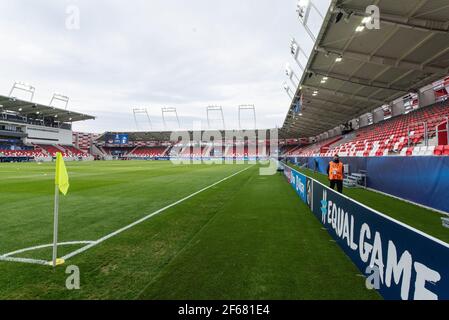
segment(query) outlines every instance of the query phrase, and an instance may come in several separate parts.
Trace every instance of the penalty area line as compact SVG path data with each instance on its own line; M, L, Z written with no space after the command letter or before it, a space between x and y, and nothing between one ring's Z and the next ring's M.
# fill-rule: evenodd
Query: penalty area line
M221 183L228 180L241 173L253 167L255 165L252 165L231 175L218 181L191 194L179 200L156 211L138 220L105 236L89 244L62 257L62 259L67 260L76 256L88 250L109 239L137 225L165 211L193 197Z

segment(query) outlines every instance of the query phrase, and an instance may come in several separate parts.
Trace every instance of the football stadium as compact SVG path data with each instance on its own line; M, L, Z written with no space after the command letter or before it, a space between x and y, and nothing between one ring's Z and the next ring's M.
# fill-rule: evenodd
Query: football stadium
M24 72L2 74L4 83L14 84L0 89L0 192L2 208L0 215L0 296L1 300L435 300L449 300L449 6L446 0L289 0L286 11L295 24L281 49L286 66L266 62L283 80L275 88L283 98L266 110L280 113L280 125L261 121L259 103L246 104L255 94L250 87L236 87L244 98L230 110L212 96L209 105L197 105L202 119L199 125L186 124L187 111L175 103L183 94L181 87L201 85L202 77L176 83L172 100L157 102L165 97L150 86L144 86L158 99L109 108L107 116L97 109L120 97L105 85L98 93L99 99L89 103L81 96L53 95L49 104L37 99L39 83L14 82L14 75L34 79L37 68L22 68ZM85 90L95 85L86 72L90 67L89 61L71 61L80 72L61 79L61 90ZM236 315L269 315L269 309L244 306L224 311ZM44 78L57 84L53 76L62 63L56 57ZM266 1L259 5L274 15L278 1ZM236 20L260 8L254 0L247 11L236 13ZM126 86L121 74L110 73L107 77ZM219 96L237 95L233 90L208 91ZM221 53L231 55L233 42L228 42ZM83 0L78 11L83 26L92 24L83 20ZM121 56L124 69L136 62ZM64 38L54 38L73 52L78 50L64 43ZM85 77L85 83L73 84L75 76ZM41 7L38 12L57 10L49 5ZM166 63L160 50L156 64ZM165 30L150 30L162 39ZM200 312L185 306L185 315ZM61 15L78 13L75 6ZM258 95L271 90L270 81ZM283 23L279 16L270 29ZM30 63L40 55L35 51L30 56ZM153 114L148 105L156 105L157 115ZM5 67L15 62L2 58ZM223 115L233 113L232 123ZM53 57L50 48L44 54Z

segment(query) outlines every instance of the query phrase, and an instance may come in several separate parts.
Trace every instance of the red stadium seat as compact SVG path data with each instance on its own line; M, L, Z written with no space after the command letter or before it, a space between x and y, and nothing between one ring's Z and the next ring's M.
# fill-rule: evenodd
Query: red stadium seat
M444 146L437 146L434 151L434 155L440 156L443 155L444 151Z
M294 148L294 156L310 156L323 154L326 156L331 156L337 152L344 156L351 155L366 156L372 155L383 156L385 150L396 153L411 156L415 146L419 146L424 140L425 129L424 122L426 122L429 129L429 138L435 137L435 126L448 116L449 118L449 102L415 110L407 114L389 119L360 129L355 132L353 138L349 137L344 138L344 143L339 142L343 137L333 138L301 148ZM435 148L434 155L449 155L449 150L439 148ZM322 152L323 147L329 148L326 152Z
M449 145L448 145L444 147L443 155L448 156L449 156Z
M127 155L130 157L150 158L159 157L163 157L165 154L167 148L165 147L139 147ZM188 155L190 151L188 147L184 150L182 154L184 155Z

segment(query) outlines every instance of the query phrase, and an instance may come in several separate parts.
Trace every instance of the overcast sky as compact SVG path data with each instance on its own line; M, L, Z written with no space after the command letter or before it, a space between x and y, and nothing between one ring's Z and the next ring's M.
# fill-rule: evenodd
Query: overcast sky
M139 127L134 123L132 107L147 108L153 122L153 130L163 130L161 107L176 107L183 128L202 125L206 130L206 106L211 105L223 106L227 128L238 128L238 104L255 104L258 128L281 127L291 100L281 86L287 79L284 72L287 61L299 76L299 68L289 54L290 39L294 36L305 50L310 50L313 44L296 18L296 0L53 0L1 0L0 5L0 26L1 60L0 94L7 95L14 81L24 81L36 87L35 101L48 104L54 92L70 96L69 109L93 115L98 119L74 124L74 130L92 132L136 130L150 130L149 125L142 115L138 117ZM329 6L329 0L314 0L324 14ZM250 126L252 117L245 112L242 122L243 126ZM79 30L73 18L77 9L80 13ZM220 127L219 121L213 121L212 127ZM174 122L168 121L171 130L176 127ZM311 19L316 21L319 16L312 14ZM214 119L218 119L218 114L210 114Z

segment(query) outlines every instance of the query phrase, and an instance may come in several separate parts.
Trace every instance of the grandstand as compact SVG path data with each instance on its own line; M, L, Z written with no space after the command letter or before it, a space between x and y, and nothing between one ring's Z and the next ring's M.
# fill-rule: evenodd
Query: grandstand
M164 157L167 155L168 148L164 147L137 147L127 154L130 158L131 157L155 158Z
M258 138L259 131L253 132L257 135L254 141L245 136L245 131L219 131L220 135L219 140L215 141L208 140L203 131L194 133L202 139L193 139L194 135L193 130L186 133L191 139L188 141L171 141L172 132L107 132L97 137L91 139L88 144L95 147L93 153L101 158L153 160L166 160L171 158L184 159L237 159L241 160L248 159L266 159L271 156L270 141L265 138ZM110 138L115 136L126 137L125 142ZM232 136L236 139L227 139ZM260 133L265 132L262 129Z
M380 8L382 14L380 30L358 29L368 3L357 1L333 1L307 65L285 121L282 131L285 138L308 138L318 140L315 145L299 150L294 150L296 155L328 155L333 152L340 152L344 155L373 156L393 155L399 153L403 155L428 155L441 149L440 141L431 140L438 134L435 127L446 124L443 133L447 134L447 104L449 79L447 75L447 50L444 45L447 32L436 10L432 11L438 4L427 1L411 10L408 6L401 8L395 5L401 1L381 3ZM331 145L328 153L321 149L321 144L326 144L325 140L344 136L340 142ZM346 135L341 125L349 124L358 132ZM297 109L298 100L302 102L300 114ZM410 18L408 22L403 21L404 17ZM429 27L432 22L436 27Z
M384 1L376 7L380 10L379 25L376 29L370 24L375 18L368 19L366 11L369 5L368 1L344 1L334 0L325 18L302 76L295 91L290 107L280 134L285 141L282 148L282 154L288 161L312 168L318 163L321 172L325 173L327 161L336 154L341 156L346 165L346 173L352 180L363 175L368 188L443 212L449 212L449 206L436 199L443 196L436 191L435 184L441 183L432 173L426 177L417 173L426 171L431 162L443 166L449 153L449 88L448 29L441 19L446 11L435 2L422 1L415 6L409 6L410 2L394 1ZM424 185L434 191L424 196L417 193ZM413 166L413 175L406 169ZM301 143L292 141L302 139ZM347 184L352 185L348 179Z
M307 66L297 90L282 130L284 138L308 138L309 145L291 145L285 148L284 155L305 157L318 156L331 156L337 153L342 156L363 157L400 156L443 156L448 154L447 142L449 107L448 102L449 77L444 78L447 74L447 50L441 47L445 32L443 27L424 27L432 22L437 24L438 18L427 10L433 6L427 1L408 15L421 17L408 22L402 22L403 12L390 1L380 5L381 12L388 12L381 20L382 29L376 30L354 31L359 25L359 17L363 18L364 4L356 1L332 1L333 9L328 13ZM417 36L420 41L399 42L399 38L408 39ZM300 114L297 109L299 100L302 104ZM352 132L347 132L348 123Z
M57 152L61 152L67 160L92 159L88 150L82 151L73 144L72 124L78 121L93 120L95 117L71 111L53 107L19 99L12 96L0 96L0 162L7 162L38 161L52 161Z
M397 155L406 156L418 155L416 156L449 155L443 151L447 150L449 146L439 144L439 134L443 134L447 136L447 126L449 114L449 104L442 102L435 105L412 111L406 114L397 116L369 126L361 128L349 134L331 138L303 147L289 147L284 154L290 156L331 156L338 153L342 156L356 156L360 157ZM439 131L438 128L443 125L444 129Z

